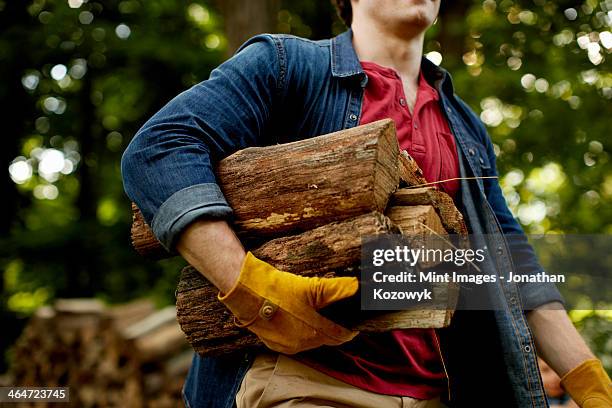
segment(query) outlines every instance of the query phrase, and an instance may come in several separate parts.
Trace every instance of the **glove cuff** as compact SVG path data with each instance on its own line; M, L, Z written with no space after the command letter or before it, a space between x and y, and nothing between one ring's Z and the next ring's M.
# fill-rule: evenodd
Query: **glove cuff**
M591 359L585 361L564 375L561 379L561 383L564 389L571 395L572 399L582 407L587 400L600 400L603 402L608 402L612 407L612 386L610 378L604 369L600 360L596 359Z
M276 313L278 306L249 287L248 283L257 278L252 276L254 270L265 268L271 268L268 264L258 259L250 252L248 252L242 264L240 274L233 288L225 294L219 292L217 297L232 313L235 317L235 322L238 327L247 327L254 323L258 318L269 320Z

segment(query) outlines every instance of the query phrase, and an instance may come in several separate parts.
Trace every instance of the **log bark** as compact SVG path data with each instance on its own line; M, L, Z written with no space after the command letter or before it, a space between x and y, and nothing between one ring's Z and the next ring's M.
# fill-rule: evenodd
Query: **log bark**
M234 227L241 238L270 238L304 231L336 221L342 220L373 211L383 212L391 195L399 184L399 153L393 120L382 120L365 125L321 136L285 144L263 147L251 147L237 152L221 161L216 170L217 179L230 206L234 211ZM140 212L135 211L132 229L132 242L137 251L144 256L168 256L148 228Z
M131 203L132 210L131 243L135 250L142 256L152 259L162 259L170 256L170 253L162 246L161 242L157 239L152 230L146 222L140 210L135 203Z
M434 207L445 229L448 233L466 236L468 231L462 214L456 207L452 199L448 194L433 187L423 187L419 188L403 188L396 191L392 196L390 202L390 206L414 206L429 205Z
M238 327L234 324L233 317L223 304L216 299L217 289L192 267L186 267L181 273L181 283L177 296L177 317L181 326L194 350L203 356L212 356L236 352L243 349L262 346L262 344L256 336L247 330ZM436 298L442 301L441 295L443 292L448 306L444 309L420 309L392 312L359 312L357 303L353 302L353 315L346 318L325 314L330 318L353 329L368 332L383 332L395 329L418 328L441 328L449 325L455 307L458 288L453 285L437 285ZM328 278L336 275L329 272Z
M394 233L399 233L399 229L390 222L388 218L377 212L373 212L352 219L328 224L294 236L275 239L254 250L254 255L282 270L301 275L314 275L331 277L337 275L357 275L361 254L361 236ZM190 343L195 350L205 355L220 354L259 344L256 336L250 336L248 331L236 327L233 322L233 316L216 297L218 290L196 270L190 266L183 269L177 290L177 318Z
M217 176L226 199L234 211L234 226L240 235L264 237L279 236L298 231L305 231L335 221L339 221L372 211L384 211L391 193L395 191L399 182L398 157L399 152L393 120L383 120L349 129L295 142L258 148L246 148L221 161L217 170Z
M400 231L387 217L375 212L344 221L329 224L295 236L276 239L253 251L254 255L282 270L302 275L313 275L331 277L339 275L358 276L361 256L361 236L395 233ZM217 299L217 289L192 267L186 267L182 272L177 292L177 318L191 345L200 355L217 355L261 345L257 337L246 330L235 326L233 316ZM338 315L330 317L355 329L366 331L386 331L396 328L444 327L449 323L454 305L450 296L447 310L415 310L387 313L365 313L360 317L358 303L346 308L351 315L348 319ZM444 230L434 209L430 206L392 208L388 213L404 225L404 230L419 234L418 236L431 235L433 230L444 235Z
M351 274L352 268L359 266L361 254L361 238L368 235L391 234L400 234L400 229L385 216L377 212L373 212L344 221L331 223L297 235L279 238L270 241L253 251L254 255L281 270L302 275L324 275L331 272Z

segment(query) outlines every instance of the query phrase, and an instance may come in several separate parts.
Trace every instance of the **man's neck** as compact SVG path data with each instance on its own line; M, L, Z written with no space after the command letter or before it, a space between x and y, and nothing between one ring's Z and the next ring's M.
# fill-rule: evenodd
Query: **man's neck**
M354 24L352 28L353 32L353 45L360 61L370 61L386 67L392 68L397 71L404 82L408 82L407 86L413 87L418 83L418 79L423 49L424 33L422 32L411 35L400 36L390 32L384 31L379 28L372 25L362 24Z

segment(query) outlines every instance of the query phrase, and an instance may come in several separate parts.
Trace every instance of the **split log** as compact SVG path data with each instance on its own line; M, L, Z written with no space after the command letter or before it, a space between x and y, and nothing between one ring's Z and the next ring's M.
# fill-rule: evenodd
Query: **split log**
M389 197L399 184L399 150L393 121L387 119L325 135L289 143L263 147L250 147L237 152L220 161L216 169L217 179L226 199L234 212L234 227L241 238L270 238L308 230L332 222L342 220L373 211L382 212L386 207ZM148 229L138 210L134 215L132 231L132 242L137 251L143 255L160 255L159 243Z
M448 238L448 234L433 206L429 205L418 205L416 206L393 206L387 209L385 213L395 225L400 228L405 239L410 246L416 248L423 246L433 249L445 249L450 248ZM429 268L441 262L430 262L419 262L420 267Z
M349 271L344 274L351 274L351 269L359 265L361 257L361 237L370 235L391 234L398 234L402 231L384 215L377 212L373 212L344 221L331 223L297 235L279 238L270 241L253 251L254 255L260 259L273 265L280 270L302 275L323 275L333 272L340 273L344 270Z
M220 162L217 171L219 183L230 206L234 211L234 224L239 234L271 237L298 231L305 231L335 221L339 221L372 211L384 211L390 195L397 188L399 181L398 158L399 150L393 121L388 119L325 135L280 145L244 149L231 155Z
M249 348L263 345L256 336L247 330L236 326L232 315L216 297L218 290L192 267L187 267L182 271L177 298L177 317L190 343L196 352L203 356L212 356L235 352ZM353 302L352 314L343 314L344 318L326 315L339 323L356 330L367 332L382 332L394 329L419 328L440 328L448 326L456 305L457 289L454 285L438 285L434 290L436 300L447 303L447 308L431 309L422 310L418 309L385 313L377 312L362 312L358 310L359 305ZM330 273L326 277L332 277L337 275Z
M409 186L416 186L426 184L427 180L425 179L422 171L414 159L410 156L408 152L404 150L402 150L399 155L399 168L400 178L402 182Z
M294 236L275 239L254 250L254 255L282 270L301 275L336 276L336 273L346 275L356 275L361 260L361 237L367 235L399 233L399 229L390 222L388 218L377 212L373 212L352 219L328 224ZM196 270L190 266L183 269L177 291L177 318L190 343L195 350L205 355L220 354L259 343L255 336L247 336L248 332L234 325L232 315L216 297L218 290Z
M136 351L140 363L152 361L160 360L179 351L183 348L186 343L185 336L177 323L175 306L169 306L148 316L135 324L124 329L121 333L122 337L127 341L129 347Z
M413 206L392 206L384 213L389 217L391 221L401 229L403 235L419 237L425 237L433 234L438 235L443 237L448 235L440 219L433 206L429 205L417 205Z
M399 232L398 228L385 217L378 213L372 213L344 221L329 224L295 236L276 239L253 251L254 255L285 271L302 275L313 275L331 277L339 275L358 276L361 253L361 237ZM261 344L253 334L236 326L232 314L216 299L217 289L192 267L186 267L182 272L177 292L177 318L190 343L199 354L206 355L215 355L232 352ZM413 310L389 313L354 313L360 306L354 303L351 310L330 317L357 330L370 331L386 331L397 328L432 327L442 327L448 325L454 304L449 297L448 310ZM403 223L406 231L418 232L422 235L431 235L432 231L445 232L433 207L429 206L392 208L390 214ZM410 223L421 223L412 228Z
M360 324L359 329L364 332L380 332L389 331L388 327L405 328L443 328L449 326L457 303L457 288L450 288L447 286L438 285L434 290L444 291L445 294L449 294L451 297L447 298L448 309L418 309L378 314L365 320ZM436 297L439 291L436 291Z
M433 187L422 187L420 188L403 188L396 191L392 196L390 202L390 206L406 206L429 205L433 206L438 214L445 229L452 234L467 235L467 229L462 214L456 207L452 199L448 194Z

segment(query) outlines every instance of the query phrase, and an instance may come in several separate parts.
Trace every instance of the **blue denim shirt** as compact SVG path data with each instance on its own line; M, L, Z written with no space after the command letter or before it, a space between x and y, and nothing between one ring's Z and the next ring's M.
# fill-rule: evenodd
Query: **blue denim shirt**
M122 158L122 172L126 194L138 205L157 237L168 250L172 251L177 237L188 224L200 217L231 217L232 212L216 182L214 168L218 161L242 148L294 141L356 126L359 122L364 90L367 80L352 45L350 30L330 40L314 41L286 35L259 35L247 41L235 55L212 72L209 79L178 95L146 122L130 143ZM488 311L460 311L455 314L451 327L441 333L451 388L451 406L488 406L543 407L547 405L536 361L535 349L524 312L546 303L563 300L553 284L502 284L489 286L487 295L496 307ZM532 275L542 270L519 225L509 211L496 178L461 181L461 207L471 233L486 234L488 248L495 248L498 256L488 267L500 274L511 270ZM441 106L456 140L462 176L497 176L496 160L491 141L481 121L464 102L455 95L450 74L423 58L422 69L425 77L439 92ZM232 407L234 396L251 359L249 353L215 358L195 357L184 390L185 402L192 407ZM520 239L513 239L512 256L503 234L516 234Z

